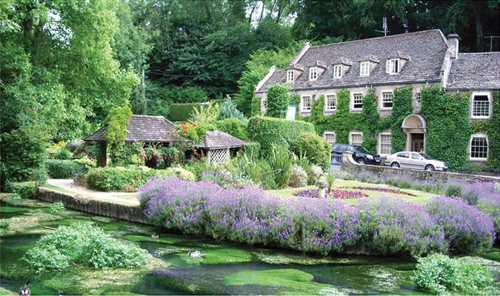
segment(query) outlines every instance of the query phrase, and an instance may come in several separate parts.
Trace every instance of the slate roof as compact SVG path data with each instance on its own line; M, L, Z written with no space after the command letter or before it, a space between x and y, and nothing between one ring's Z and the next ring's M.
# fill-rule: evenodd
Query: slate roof
M465 89L469 90L478 89L500 89L500 52L485 52L481 53L459 53L458 59L452 60L451 68L446 89Z
M233 148L241 147L248 142L219 130L215 131L207 131L204 139L199 146L201 148L206 148L212 150L212 149Z
M129 123L127 126L128 133L126 138L126 142L131 142L135 141L140 142L167 142L180 141L172 135L167 134L173 129L177 129L173 123L161 116L137 115L132 115ZM97 141L101 142L106 141L103 132L107 130L107 126L105 126L83 140L88 141Z
M441 81L440 74L448 47L446 38L440 30L429 30L424 31L359 40L311 47L295 62L304 65L305 69L295 80L292 85L292 90L323 88L337 88L370 85ZM386 59L399 58L409 59L398 74L385 74ZM333 65L344 58L350 60L354 63L341 79L333 79ZM286 83L286 70L277 70L264 84L257 92L265 92L271 86L278 82ZM370 77L359 77L360 61L375 60L381 61L371 70ZM309 67L315 66L318 60L326 63L327 69L314 81L309 81Z

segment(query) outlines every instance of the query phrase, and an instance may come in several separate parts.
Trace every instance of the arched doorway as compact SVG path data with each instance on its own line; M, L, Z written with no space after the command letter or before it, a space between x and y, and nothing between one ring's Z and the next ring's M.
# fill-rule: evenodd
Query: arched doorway
M423 116L416 114L411 114L405 118L402 124L402 128L405 133L406 145L405 150L410 151L425 152L426 144L426 138L427 126L425 118Z

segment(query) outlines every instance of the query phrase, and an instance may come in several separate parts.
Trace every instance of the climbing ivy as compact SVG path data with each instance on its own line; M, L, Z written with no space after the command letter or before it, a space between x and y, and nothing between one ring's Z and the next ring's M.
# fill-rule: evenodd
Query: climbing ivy
M362 117L363 125L362 123L363 139L363 146L371 152L373 153L377 153L377 139L375 138L375 134L377 131L378 123L380 116L377 110L377 103L375 95L373 88L362 100L363 111L362 112Z
M320 100L312 100L310 122L314 125L316 133L321 136L322 136L325 129L327 129L328 117L323 116L323 111L325 104L324 99L324 95L321 95L319 99Z
M500 91L497 90L493 92L493 115L489 121L488 130L489 150L490 148L489 160L488 164L493 167L500 167Z
M127 126L132 116L131 106L129 105L127 106L114 108L108 115L104 123L107 124L107 130L103 134L105 138L109 145L110 155L111 160L113 164L118 165L122 159L123 153L121 149L123 146L128 132L127 130Z
M426 151L430 156L447 162L450 168L457 168L466 165L468 157L467 147L472 131L468 118L469 110L469 99L468 95L448 95L442 86L434 86L427 89L424 88L421 92L422 98L422 113L425 117L427 121L427 140Z
M398 88L394 90L393 102L393 106L391 118L392 149L393 152L401 151L405 150L405 136L404 132L401 127L403 122L406 117L412 114L412 86L405 86L407 87Z
M278 83L270 87L267 94L267 107L266 116L276 118L285 118L287 113L290 97L288 93L290 90L290 86L286 84L282 84Z

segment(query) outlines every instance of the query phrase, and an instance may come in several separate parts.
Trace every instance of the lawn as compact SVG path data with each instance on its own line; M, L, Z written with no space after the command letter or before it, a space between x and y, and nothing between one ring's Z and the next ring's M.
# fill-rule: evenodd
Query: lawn
M359 187L382 188L386 188L391 189L398 190L398 188L389 185L381 184L374 184L356 181L337 179L334 183L333 189L345 190L354 191L359 191L372 197L383 195L406 200L418 203L427 203L434 194L415 190L405 189L399 189L403 192L411 194L416 196L412 196L404 194L400 194L381 192L370 190L348 189L343 189L338 187ZM300 190L311 189L317 189L317 186L309 186L305 187L297 188L292 188L280 190L271 190L267 192L277 194L283 198L294 197L293 193ZM343 200L353 205L358 204L358 199L345 199Z

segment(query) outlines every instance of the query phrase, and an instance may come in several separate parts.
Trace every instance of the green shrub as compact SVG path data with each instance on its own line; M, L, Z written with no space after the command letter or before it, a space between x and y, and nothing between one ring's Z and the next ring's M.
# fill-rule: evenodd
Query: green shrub
M15 194L13 195L17 195L21 198L27 199L30 198L35 198L36 196L37 187L35 182L21 182L23 183L15 182L7 182L6 186L5 187L6 192L10 192Z
M246 120L242 112L239 111L235 102L231 100L231 96L227 95L225 101L220 104L219 105L219 113L217 117L216 116L216 120L223 120L231 118L239 119L241 121L246 121Z
M194 181L196 176L191 172L179 167L173 167L163 170L157 170L142 166L138 167L132 166L128 168L120 167L108 167L92 169L86 176L86 184L89 189L100 191L120 191L131 192L136 191L141 184L153 177L177 175L182 178Z
M267 107L266 116L277 118L285 118L286 116L290 99L290 95L288 93L290 90L290 86L287 84L283 84L279 83L269 87L267 94Z
M324 173L321 167L316 165L312 165L309 171L307 172L308 176L308 184L311 185L315 184L315 182L319 180L323 174Z
M261 168L260 173L261 187L265 190L273 190L278 189L278 185L277 185L275 180L276 178L275 174L269 163L266 159L259 159L258 162L258 166Z
M316 164L320 164L324 170L328 169L330 162L331 145L323 138L313 133L306 132L298 135L292 146L292 151L297 154L305 152L307 157L311 163Z
M7 167L5 166L3 162L0 162L0 192L4 192L5 188L5 185L7 181L8 177Z
M85 174L88 172L88 168L84 165L80 163L70 160L47 160L46 166L48 173L51 178L58 179L72 179L75 174Z
M7 228L11 225L12 221L13 220L1 219L0 222L0 228Z
M66 209L62 201L58 201L60 202L55 202L49 205L49 212L52 214L58 214Z
M259 159L261 147L259 142L250 142L252 143L248 143L243 146L243 152L251 159Z
M133 244L118 241L110 235L106 233L102 230L89 224L82 224L78 223L70 226L61 226L56 230L41 237L34 247L27 252L23 258L38 272L49 270L57 270L61 271L73 265L93 266L98 269L106 270L112 268L132 268L146 264L150 257L148 252Z
M462 188L464 187L459 184L458 184L451 183L447 185L444 190L444 194L450 196L454 196L461 197L462 195Z
M46 167L41 167L33 169L31 177L31 181L34 181L36 185L36 186L40 186L46 183L46 182L49 178L49 177L45 168Z
M220 120L215 123L216 127L220 130L228 133L234 136L243 140L248 141L249 139L249 135L247 131L247 124L243 121L237 118L228 118L226 119Z
M267 117L252 117L250 120L247 128L251 137L252 137L253 141L259 142L263 150L262 153L269 155L272 150L272 143L275 143L280 146L287 147L292 145L300 133L307 132L314 133L314 126L310 123L299 121L292 121L284 119L271 118Z
M261 98L259 97L253 97L251 105L251 115L252 117L256 116L260 116L262 115L260 109L261 111Z
M171 121L187 121L191 118L191 114L195 108L204 108L208 107L208 104L192 103L184 103L182 104L174 104L170 105L169 109L168 118Z
M472 262L468 262L461 259L452 259L445 255L441 254L432 254L425 258L418 259L417 270L414 272L416 276L412 278L418 287L433 294L443 294L448 291L452 291L464 294L474 295L490 285L493 280L490 274L486 268L478 264Z
M71 158L71 152L65 149L59 149L54 155L54 159L61 159L66 160Z
M307 186L308 177L306 172L302 167L297 165L293 165L291 168L291 173L288 185L289 186L294 188Z
M291 169L293 162L293 155L289 152L287 148L273 143L271 152L269 155L269 163L274 172L275 176L275 181L278 187L282 188L288 184L291 174Z

